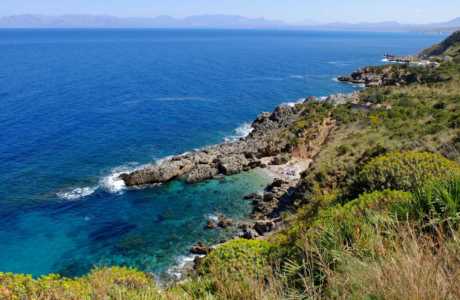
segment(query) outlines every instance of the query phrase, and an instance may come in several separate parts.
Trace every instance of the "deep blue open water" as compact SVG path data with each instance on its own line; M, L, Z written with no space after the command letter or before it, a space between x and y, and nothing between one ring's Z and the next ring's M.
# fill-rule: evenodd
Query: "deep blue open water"
M127 265L159 274L178 262L196 240L216 242L229 232L205 231L203 227L208 215L223 213L234 218L245 218L251 207L241 198L247 193L261 190L269 180L253 172L190 186L178 181L151 189L127 190L116 178L116 174L173 154L216 143L244 133L244 123L252 120L262 111L269 111L279 104L312 95L320 96L338 92L351 92L355 87L340 84L332 80L335 76L349 72L363 65L380 63L383 53L411 54L440 40L443 36L415 34L282 32L278 31L156 30L0 30L0 271L31 273L36 276L52 272L68 275L82 275L94 266L109 265Z

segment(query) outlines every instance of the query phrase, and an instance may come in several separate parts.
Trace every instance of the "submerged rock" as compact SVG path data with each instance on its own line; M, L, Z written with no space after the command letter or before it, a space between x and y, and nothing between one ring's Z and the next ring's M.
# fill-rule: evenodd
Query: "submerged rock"
M258 193L252 193L247 195L246 195L242 198L245 200L251 200L258 199L262 197L263 196Z
M206 225L205 228L206 229L216 229L218 227L217 223L212 220L208 220Z
M233 220L229 218L227 218L223 215L219 215L217 226L221 228L227 228L233 226Z
M206 225L205 224L205 229L212 229L221 228L223 229L234 226L235 225L232 219L228 218L224 215L223 214L219 214L217 217L217 218L208 219Z
M137 228L135 224L128 223L124 221L120 220L115 220L89 233L89 239L93 241L103 241L122 236Z

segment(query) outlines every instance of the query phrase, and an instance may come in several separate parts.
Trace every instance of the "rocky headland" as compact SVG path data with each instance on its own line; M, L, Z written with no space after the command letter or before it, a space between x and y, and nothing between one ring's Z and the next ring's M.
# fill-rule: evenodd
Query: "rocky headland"
M236 232L236 237L247 239L254 239L263 238L268 235L283 227L281 213L290 209L294 192L301 179L301 174L307 170L336 123L327 120L311 128L312 134L303 138L307 139L303 145L295 145L286 137L299 118L308 115L304 104L308 102L322 102L334 105L357 102L357 93L337 94L322 98L310 97L301 101L297 104L288 104L277 106L272 113L265 112L259 115L252 123L252 130L249 135L236 141L223 143L172 157L134 171L130 173L121 174L120 177L128 187L137 187L165 183L176 179L185 181L191 184L206 180L235 174L257 168L274 179L262 192L245 196L245 200L250 201L252 205L252 211L249 219L242 221L232 220L223 215L206 221L205 229L212 230L219 230L230 228ZM215 247L209 247L198 241L190 250L191 255L197 256L195 264L200 261L199 256L208 254ZM188 264L178 271L186 273L190 271L193 266Z
M297 106L279 106L271 113L262 113L252 124L252 132L246 137L234 142L229 142L208 147L201 150L195 151L172 157L157 164L148 166L130 173L119 175L128 187L162 183L177 179L181 179L189 183L194 183L213 178L220 175L231 175L259 167L264 167L263 158L272 157L274 161L283 159L277 156L283 153L289 153L291 145L281 136L283 131L293 123L301 112Z
M373 66L362 68L346 76L339 76L337 81L348 83L362 85L366 87L402 86L415 83L421 84L449 80L436 72L438 64L429 62L425 63L421 62L419 64L415 65L404 64L398 65L393 64L382 66L373 67Z
M296 150L286 137L286 130L294 124L304 112L302 105L292 105L280 105L271 113L265 112L259 115L251 124L252 130L249 135L234 142L228 142L204 148L200 150L189 152L163 160L158 163L146 166L130 173L124 173L119 176L128 187L133 187L165 183L175 179L183 180L190 184L222 176L231 175L257 168L265 168L269 166L277 166L284 165L293 167L283 174L283 168L274 172L286 177L298 177L303 170L299 170L299 164L292 163L293 154ZM310 97L303 101L322 101L334 104L342 104L356 99L356 93L351 94L338 94L323 98Z

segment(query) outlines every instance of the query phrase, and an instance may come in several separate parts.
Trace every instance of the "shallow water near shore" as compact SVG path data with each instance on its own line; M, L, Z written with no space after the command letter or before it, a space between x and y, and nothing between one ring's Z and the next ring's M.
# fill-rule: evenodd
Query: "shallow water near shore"
M207 217L221 212L235 219L247 218L251 204L241 198L246 194L261 190L271 180L256 171L193 185L176 181L162 186L128 191L116 175L162 158L244 135L248 132L248 124L262 111L271 111L276 105L312 95L322 96L338 92L352 92L356 87L341 84L331 79L367 64L380 64L383 53L411 54L442 39L440 35L404 34L288 32L276 31L167 30L0 30L0 188L0 271L30 273L36 276L52 272L71 276L84 274L95 265L125 265L160 274L176 263L195 241L217 242L233 233L224 231L207 231L203 229Z

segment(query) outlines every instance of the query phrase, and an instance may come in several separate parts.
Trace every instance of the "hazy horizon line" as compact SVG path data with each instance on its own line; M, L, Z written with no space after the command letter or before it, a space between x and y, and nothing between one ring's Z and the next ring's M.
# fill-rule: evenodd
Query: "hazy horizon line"
M344 20L318 20L311 18L306 18L305 20L297 21L291 21L273 18L274 19L263 16L250 16L238 14L212 13L194 14L183 16L177 16L165 14L146 16L135 15L127 16L122 16L114 14L102 13L69 13L55 14L49 13L45 14L41 13L19 13L15 14L0 15L0 19L6 18L26 16L47 17L94 17L105 17L121 19L145 19L143 20L162 18L169 18L177 20L184 20L195 17L238 17L250 20L262 20L272 22L278 22L293 26L304 25L319 25L342 24L354 24L358 25L362 24L397 23L401 25L428 25L448 22L459 18L453 18L435 21L420 23L408 23L394 19L387 19L371 21L358 20L355 22Z

